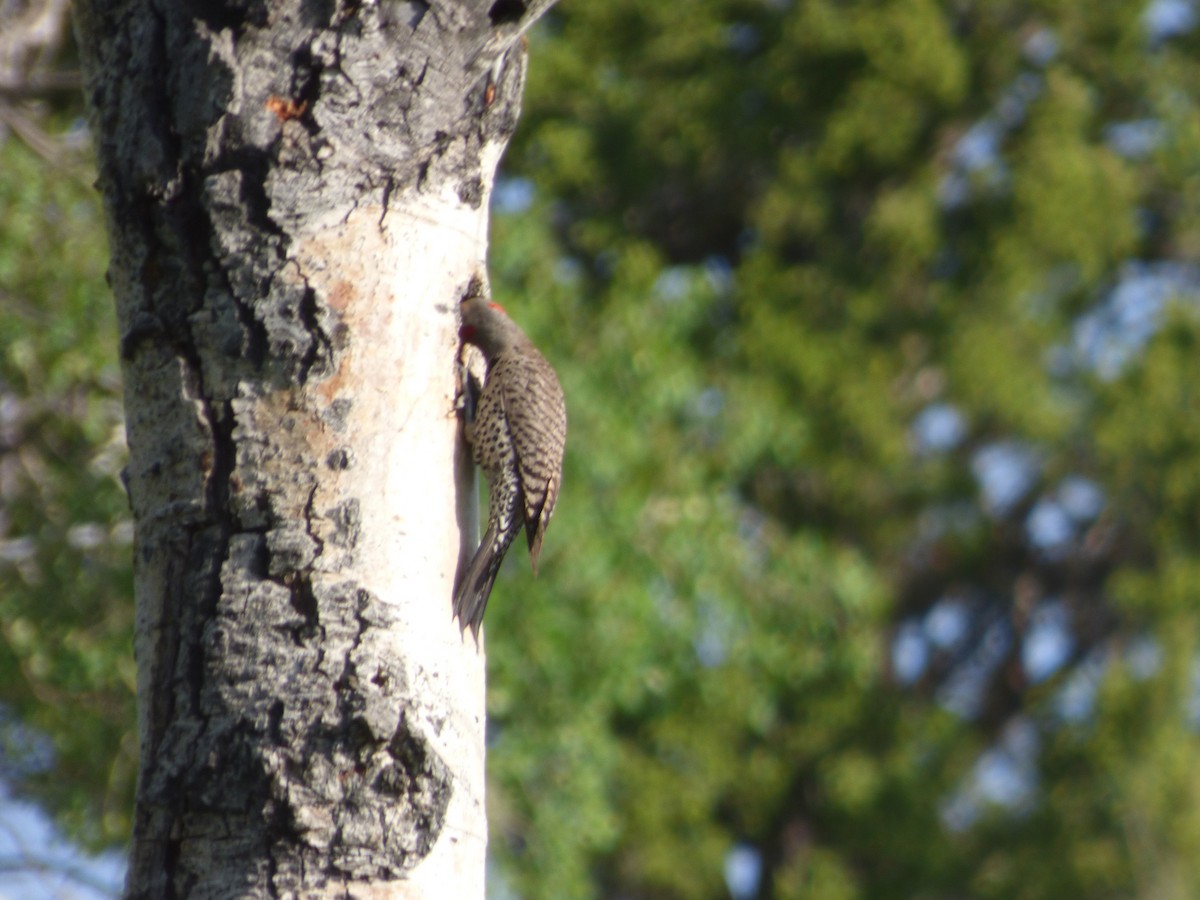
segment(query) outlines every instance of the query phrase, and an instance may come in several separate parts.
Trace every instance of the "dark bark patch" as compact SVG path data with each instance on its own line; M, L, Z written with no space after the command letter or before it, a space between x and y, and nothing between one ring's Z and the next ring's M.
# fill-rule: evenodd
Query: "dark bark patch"
M319 607L310 578L297 578L292 586L291 595L292 606L304 619L305 626L297 636L301 639L313 636L320 622Z
M300 361L299 381L305 384L311 377L324 378L333 372L334 349L330 337L321 323L324 311L317 301L315 291L306 284L302 293L299 306L300 321L307 333L311 338L307 352Z
M339 398L332 401L322 412L322 421L335 433L344 432L346 425L346 419L352 407L352 401L348 398Z
M480 176L474 176L465 179L459 183L457 192L460 200L473 209L478 209L482 203L483 193L483 184Z
M433 846L441 832L452 791L452 776L441 759L421 735L409 730L402 720L387 748L396 765L382 773L375 783L376 789L404 801L416 827L414 853L419 857L425 856Z
M527 5L519 0L498 0L490 7L488 15L493 27L502 25L519 23L524 17L527 11Z
M188 0L185 7L191 15L203 21L216 32L228 28L238 35L246 26L263 27L268 23L268 13L267 4L261 0Z
M334 533L329 537L333 544L344 549L351 549L356 545L360 530L361 520L360 505L358 499L350 499L333 508L329 514L334 524Z
M300 525L282 525L267 532L267 546L270 554L269 575L274 578L280 579L309 568L316 558L319 549L318 542Z
M326 459L326 465L331 469L335 471L344 471L352 467L354 463L354 458L353 449L349 447L341 447L335 449L329 453Z
M301 21L308 27L319 27L331 23L338 5L336 0L303 0L300 4Z

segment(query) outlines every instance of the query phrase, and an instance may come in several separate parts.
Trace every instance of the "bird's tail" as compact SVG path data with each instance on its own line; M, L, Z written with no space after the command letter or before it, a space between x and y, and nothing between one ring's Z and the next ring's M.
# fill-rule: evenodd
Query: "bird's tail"
M506 546L498 540L494 528L489 526L457 589L452 610L458 619L462 630L470 626L477 645L479 633L488 599L504 556Z

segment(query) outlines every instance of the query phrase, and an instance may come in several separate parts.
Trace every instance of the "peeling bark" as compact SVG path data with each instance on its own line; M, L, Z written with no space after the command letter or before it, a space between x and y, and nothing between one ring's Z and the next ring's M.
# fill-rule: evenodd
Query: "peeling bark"
M322 0L147 2L143 0L86 0L75 5L112 248L110 276L118 307L131 458L126 476L134 512L141 762L128 897L482 897L486 827L483 808L484 660L450 615L451 584L473 498L455 416L458 299L484 270L488 199L497 162L517 120L525 53L516 37L547 4Z

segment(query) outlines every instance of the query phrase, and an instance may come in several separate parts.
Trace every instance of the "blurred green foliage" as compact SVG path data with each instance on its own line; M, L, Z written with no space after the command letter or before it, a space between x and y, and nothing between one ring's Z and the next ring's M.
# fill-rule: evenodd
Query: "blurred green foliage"
M1152 36L1140 3L694 0L655 4L566 0L534 37L524 117L504 171L531 189L494 217L492 264L497 293L557 365L569 400L570 432L564 490L537 582L518 564L502 572L488 626L491 844L501 881L522 898L725 898L728 854L739 847L762 863L755 898L1190 897L1200 893L1196 583L1200 583L1200 319L1194 261L1200 254L1200 36ZM127 828L133 751L131 619L112 316L102 282L102 239L94 195L9 140L0 155L0 282L1 700L24 770L5 774L61 812L79 835L111 841ZM1038 544L1032 522L1082 479L1101 499L1058 544ZM1040 676L1026 655L1045 609L1066 610L1065 663ZM987 487L983 460L998 447L1025 459L1025 482L1006 499ZM927 446L916 423L933 408L956 410L962 434ZM1140 272L1172 295L1136 310L1113 305ZM928 624L951 597L966 611L960 638L931 641ZM897 648L906 628L923 633L927 658L908 675ZM1113 135L1124 126L1149 139L1124 147ZM1024 777L987 788L1014 766Z
M118 473L125 459L114 309L104 279L107 252L98 198L91 186L90 160L65 153L52 166L17 140L0 143L0 428L0 771L7 783L53 807L74 835L95 847L128 835L136 760L132 634L131 521Z
M1196 244L1196 35L1152 36L1139 4L701 1L685 3L563 3L533 42L525 115L504 171L533 186L531 206L496 216L492 252L498 290L560 368L572 415L564 493L540 583L511 567L490 625L493 847L519 897L729 897L723 867L734 846L755 847L764 868L756 896L778 898L1193 896L1200 888L1200 824L1190 812L1197 752L1195 613L1188 601L1197 569L1196 295L1155 313L1162 327L1115 369L1092 356L1079 327L1130 274L1130 260L1188 263ZM970 598L969 637L953 651L932 647L923 675L905 687L891 669L895 631L953 595ZM1037 545L1030 522L1074 478L1099 487L1103 502L1060 548ZM1023 657L1041 609L1068 610L1067 662L1042 683ZM986 499L980 458L997 444L1027 450L1028 485L1004 504ZM996 775L1019 734L1032 735L1024 801L987 794L979 783ZM931 405L952 405L965 425L961 439L938 451L922 450L913 423ZM1155 139L1142 149L1122 149L1111 128L1150 122ZM964 709L947 699L973 667L985 669ZM1059 712L1077 675L1085 712ZM1008 640L990 664L980 662L996 629Z

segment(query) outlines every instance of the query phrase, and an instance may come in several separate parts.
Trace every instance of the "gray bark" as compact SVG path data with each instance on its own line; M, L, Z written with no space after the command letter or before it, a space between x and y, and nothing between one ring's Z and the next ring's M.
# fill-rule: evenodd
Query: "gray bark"
M474 499L455 414L458 301L484 272L488 198L499 155L515 126L525 68L519 32L547 4L325 0L190 2L86 0L75 5L113 254L110 275L121 327L130 458L127 479L134 514L141 765L127 895L131 897L481 897L486 836L483 804L484 660L450 617L451 584Z

